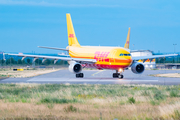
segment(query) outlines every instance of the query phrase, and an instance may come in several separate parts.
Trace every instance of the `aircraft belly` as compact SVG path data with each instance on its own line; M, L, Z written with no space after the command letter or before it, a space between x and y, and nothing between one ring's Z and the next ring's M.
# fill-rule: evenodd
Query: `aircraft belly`
M86 68L90 68L103 69L107 69L116 70L120 68L126 68L130 65L114 65L100 64L82 64L82 66Z

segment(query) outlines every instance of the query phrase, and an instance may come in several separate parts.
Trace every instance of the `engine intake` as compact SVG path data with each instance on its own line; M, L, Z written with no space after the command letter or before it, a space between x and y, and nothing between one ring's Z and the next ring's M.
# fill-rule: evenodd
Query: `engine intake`
M69 71L74 73L77 74L81 72L82 71L82 67L80 63L75 62L71 62L69 66Z
M136 62L132 64L131 68L132 72L136 74L140 74L144 72L145 68L143 64L141 63Z

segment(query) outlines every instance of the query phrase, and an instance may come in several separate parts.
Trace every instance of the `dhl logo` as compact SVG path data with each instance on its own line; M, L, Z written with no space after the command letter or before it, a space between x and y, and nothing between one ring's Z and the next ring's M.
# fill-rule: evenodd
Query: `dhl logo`
M109 59L106 57L108 56L110 52L100 52L99 51L95 52L94 60L95 59L100 62L100 61L104 62L102 61L106 62L109 62Z
M69 34L68 38L69 37L70 38L74 38L74 34Z

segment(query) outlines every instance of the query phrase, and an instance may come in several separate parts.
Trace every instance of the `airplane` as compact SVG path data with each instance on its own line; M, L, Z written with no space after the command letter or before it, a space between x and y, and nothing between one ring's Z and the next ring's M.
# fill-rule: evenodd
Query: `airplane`
M82 69L85 68L95 68L100 70L105 69L113 70L117 71L111 76L114 78L118 78L122 79L124 77L123 74L124 70L128 68L129 67L131 67L132 72L136 74L140 74L144 72L145 68L143 64L137 61L142 59L145 60L149 59L150 61L154 59L155 58L160 58L173 56L177 56L177 54L162 55L144 56L132 57L130 53L129 45L130 35L130 27L128 33L126 42L124 46L125 47L120 47L90 46L81 46L78 41L76 37L70 14L68 13L66 14L67 24L68 42L68 46L65 48L58 48L50 47L38 46L39 48L43 48L50 49L67 51L69 53L69 57L51 56L34 55L20 54L7 54L10 55L18 56L22 57L22 60L26 58L26 57L30 57L34 58L33 63L36 59L41 58L43 59L42 63L43 62L47 59L52 59L54 60L54 64L59 60L61 60L68 61L69 65L69 71L75 74L76 78L83 78L84 74L82 73Z

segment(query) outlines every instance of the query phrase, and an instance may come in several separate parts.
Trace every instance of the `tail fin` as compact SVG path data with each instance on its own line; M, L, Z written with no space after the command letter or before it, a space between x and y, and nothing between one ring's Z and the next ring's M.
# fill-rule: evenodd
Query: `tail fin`
M76 37L72 22L70 14L66 14L67 24L68 40L69 46L75 46L80 47L80 45Z
M130 36L130 26L128 32L126 42L124 46L124 48L129 49Z

